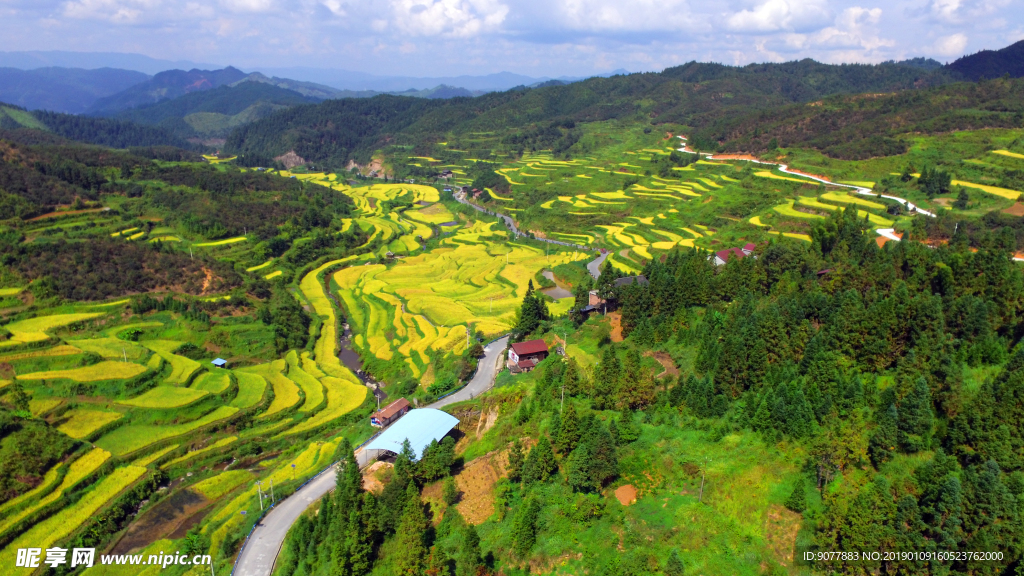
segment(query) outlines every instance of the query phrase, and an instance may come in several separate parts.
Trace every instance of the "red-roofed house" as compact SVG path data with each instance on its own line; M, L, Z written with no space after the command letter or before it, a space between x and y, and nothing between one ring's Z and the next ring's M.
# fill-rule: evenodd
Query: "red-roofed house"
M542 339L513 343L509 349L507 366L514 372L522 371L525 372L532 370L537 364L548 356L549 352L547 344Z
M741 248L731 248L718 251L714 253L714 262L716 266L725 265L730 258L742 258L748 256L753 253L756 248L756 245L752 243L748 243Z
M411 406L409 402L404 398L400 398L383 408L371 414L371 425L375 427L385 427L398 419L410 410Z

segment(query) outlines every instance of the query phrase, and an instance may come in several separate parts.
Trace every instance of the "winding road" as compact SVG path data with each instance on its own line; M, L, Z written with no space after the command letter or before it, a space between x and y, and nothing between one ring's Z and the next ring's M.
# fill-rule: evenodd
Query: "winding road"
M819 177L797 171L793 171L785 164L768 162L754 159L743 158L738 160L772 166L776 166L781 172L795 176L806 178L828 185L853 189L861 195L886 198L897 202L907 207L907 210L935 218L935 213L923 209L907 200L896 196L880 195L867 188L854 185L838 183ZM685 143L678 151L699 154L701 153L687 148L685 136L676 136ZM707 159L714 160L714 155L704 154ZM898 241L900 237L886 236ZM727 160L737 160L735 157Z
M245 543L237 558L232 574L240 576L270 576L288 531L309 506L334 489L337 463L325 470L301 487L293 494L275 505L257 525ZM490 343L484 347L484 357L479 361L477 372L467 385L457 392L425 407L438 408L475 397L491 388L493 384L497 370L508 342L508 335ZM360 449L355 452L357 461L362 468L370 463L369 455Z

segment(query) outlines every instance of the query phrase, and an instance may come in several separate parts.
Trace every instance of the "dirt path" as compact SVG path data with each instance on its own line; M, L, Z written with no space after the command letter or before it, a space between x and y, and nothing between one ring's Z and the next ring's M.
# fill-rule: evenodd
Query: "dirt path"
M674 377L679 375L679 371L671 357L666 352L658 352L646 351L644 354L645 357L652 357L662 365L663 371L655 376L655 378L660 378L666 375L670 375Z
M611 324L610 340L614 342L622 342L623 340L621 322L621 313L617 312L611 312L606 315L609 319Z

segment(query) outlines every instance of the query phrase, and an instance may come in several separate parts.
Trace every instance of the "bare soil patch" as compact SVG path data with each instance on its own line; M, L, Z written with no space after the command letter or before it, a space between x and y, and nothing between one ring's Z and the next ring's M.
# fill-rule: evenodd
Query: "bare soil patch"
M455 477L456 485L460 493L460 501L455 505L468 523L476 525L482 523L494 513L494 499L493 488L497 481L505 475L505 461L496 454L492 453L469 462Z
M610 321L611 327L610 340L614 342L623 342L621 319L621 313L617 312L611 312L606 315Z
M376 461L363 471L363 488L368 491L372 492L376 494L380 494L384 487L381 477L381 475L385 470L389 470L392 466L390 463L382 461Z
M765 524L765 537L769 547L777 561L784 567L793 565L796 539L800 527L801 515L777 505L771 505L767 512Z
M679 371L671 357L667 353L659 351L659 352L646 351L643 356L649 357L653 357L663 366L663 372L662 372L654 377L660 378L666 375L678 376Z
M274 160L280 162L288 169L304 164L307 161L301 157L293 150L274 158Z
M631 485L626 484L620 487L615 490L615 496L623 506L627 506L636 502L637 494L637 490Z
M202 513L210 502L203 496L186 489L177 492L165 500L159 503L130 525L125 534L113 549L112 554L126 554L133 550L142 548L177 531L181 525L191 520L193 524L202 517L196 518L197 513Z
M1006 209L1002 210L1002 212L1008 214L1019 217L1024 217L1024 203L1016 202L1014 205Z

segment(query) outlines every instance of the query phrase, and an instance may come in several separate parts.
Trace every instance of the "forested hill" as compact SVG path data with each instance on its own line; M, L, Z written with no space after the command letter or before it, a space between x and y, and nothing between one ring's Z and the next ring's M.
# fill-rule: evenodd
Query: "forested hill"
M1024 77L1024 39L1012 45L997 51L987 50L963 57L948 65L947 68L968 78L974 80L985 78L997 78L1007 75L1017 78Z
M236 130L228 139L226 148L242 156L246 163L259 164L292 150L307 160L339 167L352 158L363 162L384 142L396 139L411 142L450 132L488 131L520 127L543 121L589 121L641 116L660 122L669 122L700 127L729 115L788 104L809 102L838 93L889 92L945 84L954 78L946 70L928 71L915 66L889 63L877 65L828 65L806 60L798 62L731 67L718 64L692 63L658 72L589 79L568 85L531 89L518 89L476 97L434 101L382 96L366 100L341 100L290 109Z
M1024 125L1024 101L1019 97L1024 89L1024 79L997 79L978 83L958 83L930 89L889 94L839 95L809 104L793 104L769 110L762 109L717 118L692 135L691 140L724 152L762 153L774 146L786 148L796 146L817 149L834 158L856 160L901 154L907 151L909 144L899 136L909 133L927 134L988 128L1018 128Z
M112 116L116 119L130 121L138 124L165 128L179 138L190 138L198 136L222 136L237 125L264 117L285 107L320 102L320 98L309 97L292 90L257 81L245 81L233 86L222 86L209 90L193 92L177 98L120 112Z
M54 137L115 148L124 148L142 146L172 146L189 149L192 145L162 128L151 126L143 126L127 121L74 115L43 111L28 111L20 107L0 102L0 130L13 130L21 132L16 140L28 143L36 143L41 142L54 143Z

